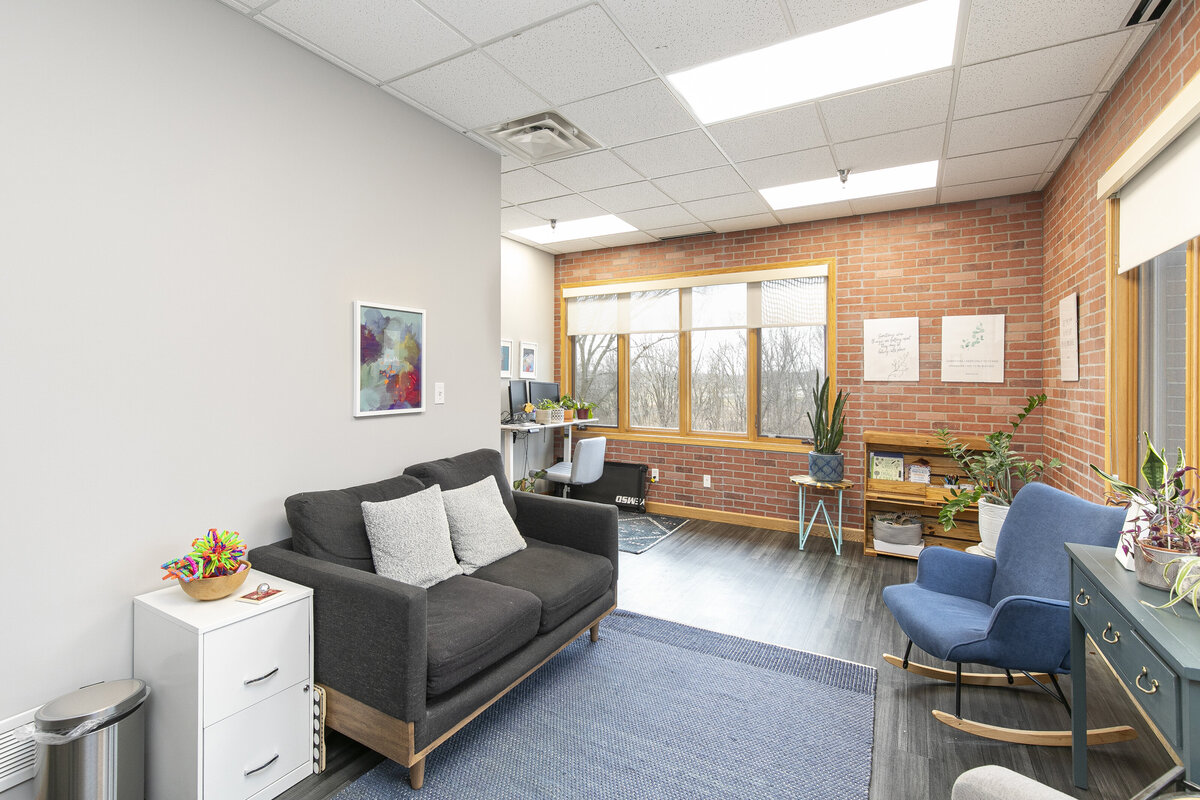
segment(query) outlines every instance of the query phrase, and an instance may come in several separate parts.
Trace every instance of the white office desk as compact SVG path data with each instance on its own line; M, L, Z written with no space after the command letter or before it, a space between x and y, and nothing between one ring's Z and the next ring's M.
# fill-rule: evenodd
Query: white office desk
M597 424L597 420L589 418L584 420L577 419L560 423L548 423L544 424L528 423L521 423L501 424L501 448L506 474L510 483L514 480L513 471L513 444L518 433L534 433L546 430L564 429L564 460L570 460L572 451L572 436L573 428Z

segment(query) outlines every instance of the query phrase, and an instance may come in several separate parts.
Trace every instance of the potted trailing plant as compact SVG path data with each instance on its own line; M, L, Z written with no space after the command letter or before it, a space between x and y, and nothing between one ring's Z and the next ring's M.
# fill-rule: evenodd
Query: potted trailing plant
M1200 514L1194 502L1192 490L1185 486L1185 478L1196 469L1186 465L1182 448L1173 467L1168 468L1165 456L1150 440L1145 432L1146 450L1141 469L1146 489L1126 483L1092 465L1092 469L1104 479L1115 493L1126 497L1139 509L1131 514L1123 534L1132 539L1135 549L1134 560L1138 581L1145 585L1167 590L1177 576L1170 574L1177 571L1180 556L1200 555Z
M837 482L842 480L844 475L844 459L838 449L844 434L844 407L848 394L843 390L838 391L831 407L829 400L829 376L818 387L814 385L812 395L815 407L814 412L805 412L813 432L813 449L808 455L810 477L814 480L824 482Z
M577 401L571 395L567 394L562 396L559 402L564 414L563 421L574 421L577 410L579 407Z
M1046 394L1031 395L1026 405L1010 423L1012 430L994 432L984 437L989 449L985 451L974 451L943 427L935 432L946 452L964 472L971 487L949 487L950 500L939 510L939 519L946 531L955 527L955 515L977 502L979 511L980 551L994 558L996 542L1016 491L1022 485L1039 480L1047 472L1062 464L1056 457L1044 464L1040 458L1030 463L1012 449L1012 440L1020 425L1028 415L1046 402Z

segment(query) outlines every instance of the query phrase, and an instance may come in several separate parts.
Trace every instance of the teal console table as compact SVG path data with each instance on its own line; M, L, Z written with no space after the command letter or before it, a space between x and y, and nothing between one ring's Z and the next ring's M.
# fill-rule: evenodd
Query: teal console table
M1086 759L1086 639L1088 635L1184 765L1155 782L1160 788L1182 776L1194 784L1200 777L1200 621L1190 607L1181 607L1179 615L1142 606L1140 600L1162 605L1168 593L1139 585L1133 573L1118 565L1111 548L1074 544L1065 545L1071 560L1071 648L1073 708L1072 733L1074 784L1081 789L1087 789Z

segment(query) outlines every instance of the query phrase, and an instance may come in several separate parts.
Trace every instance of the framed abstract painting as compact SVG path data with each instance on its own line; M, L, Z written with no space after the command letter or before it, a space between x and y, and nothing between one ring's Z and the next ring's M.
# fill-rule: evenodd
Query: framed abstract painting
M425 310L359 301L354 302L355 335L355 360L354 413L356 417L419 412L424 411L424 356L426 345Z
M520 346L519 379L536 379L537 351L539 346L535 343L521 341Z

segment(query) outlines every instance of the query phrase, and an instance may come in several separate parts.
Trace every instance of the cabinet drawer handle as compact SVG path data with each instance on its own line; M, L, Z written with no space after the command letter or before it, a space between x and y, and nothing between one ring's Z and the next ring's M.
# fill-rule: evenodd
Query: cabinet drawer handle
M244 685L248 686L265 680L275 675L280 670L276 666L274 669L256 678L248 679L244 680Z
M1109 643L1114 644L1118 643L1120 636L1120 632L1113 630L1111 621L1101 633L1103 640ZM1111 632L1113 634L1113 638L1109 639L1107 634Z
M1159 682L1155 679L1150 679L1150 689L1142 688L1141 679L1148 676L1148 669L1143 667L1140 673L1135 679L1135 684L1140 691L1147 694L1153 694L1157 692L1159 687Z
M1089 604L1090 600L1090 596L1085 593L1085 591L1082 587L1075 598L1075 603L1081 606L1085 606Z
M247 777L265 769L278 760L279 756L277 752L268 761L257 767L244 772L244 776Z

